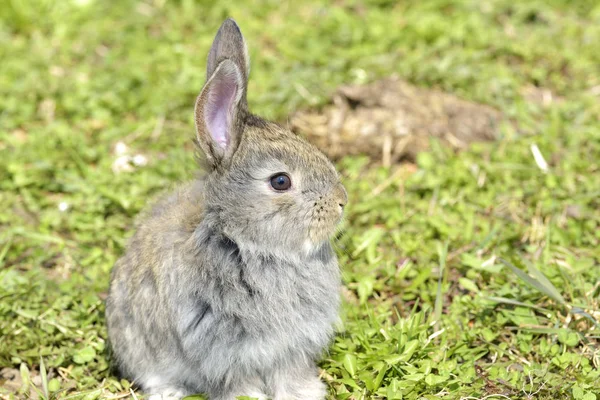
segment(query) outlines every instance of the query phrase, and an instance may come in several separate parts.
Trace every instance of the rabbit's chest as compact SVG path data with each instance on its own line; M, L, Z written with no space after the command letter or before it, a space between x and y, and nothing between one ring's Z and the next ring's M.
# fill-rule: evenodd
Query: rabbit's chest
M325 263L317 261L305 264L301 267L264 265L261 269L262 273L253 275L247 274L241 278L245 280L244 287L248 290L246 300L247 308L239 317L245 331L251 338L262 337L266 348L293 347L314 347L318 349L327 344L332 332L332 326L337 317L339 298L339 274L336 260L332 259Z
M270 268L273 272L268 271L256 277L251 282L245 278L248 291L247 302L253 306L248 315L249 319L262 319L265 324L269 319L274 324L281 324L285 322L289 325L294 325L305 320L307 324L316 316L326 317L328 313L337 313L337 299L339 295L339 279L336 265L332 263L328 264L316 264L307 266L305 270L301 271L291 269L283 272L278 268Z
M270 365L284 354L300 354L316 358L331 339L338 312L340 279L336 258L332 256L324 259L309 260L303 264L267 261L254 263L236 264L227 262L220 265L215 275L205 280L201 291L192 293L193 300L182 314L185 318L181 319L184 347L191 349L203 348L206 353L217 359L243 360L254 365Z

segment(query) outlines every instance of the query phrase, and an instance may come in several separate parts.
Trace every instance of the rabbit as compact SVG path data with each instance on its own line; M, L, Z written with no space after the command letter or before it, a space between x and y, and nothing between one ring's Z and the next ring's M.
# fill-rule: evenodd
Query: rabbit
M241 396L279 400L324 399L327 387L320 381L316 363L332 339L338 318L341 280L337 258L330 242L343 215L347 193L333 164L315 147L283 127L249 113L246 96L250 65L245 41L235 21L227 18L219 29L208 55L206 83L195 103L196 140L202 159L204 174L156 203L140 223L123 256L116 262L111 275L106 307L108 338L115 367L121 375L130 379L154 400L179 399L192 393L205 393L210 400L229 400Z

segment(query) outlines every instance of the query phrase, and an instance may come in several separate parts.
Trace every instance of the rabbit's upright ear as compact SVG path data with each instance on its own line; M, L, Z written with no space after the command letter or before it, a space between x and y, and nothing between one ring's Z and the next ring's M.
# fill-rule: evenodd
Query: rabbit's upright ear
M195 111L195 119L198 141L210 165L216 167L230 159L239 144L243 129L243 121L247 111L247 103L246 96L249 68L249 61L245 41L237 24L231 19L227 19L220 28L214 40L208 57L207 76L207 81L196 102Z
M243 77L247 81L250 69L250 63L246 43L239 27L233 19L228 18L222 24L215 37L208 56L207 69L207 80L211 77L216 70L219 64L226 59L232 60L241 70Z

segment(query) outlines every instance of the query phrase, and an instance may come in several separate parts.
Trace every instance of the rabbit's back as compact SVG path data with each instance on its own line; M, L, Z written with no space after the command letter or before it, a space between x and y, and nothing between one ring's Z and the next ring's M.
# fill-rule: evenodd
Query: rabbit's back
M135 364L155 363L162 353L166 356L173 354L171 346L177 343L172 327L174 320L164 297L166 289L165 270L171 269L177 261L173 256L176 249L188 240L201 219L202 209L201 193L202 181L197 181L183 186L174 192L164 197L142 215L137 231L130 240L126 252L116 263L111 274L109 294L106 305L106 316L113 356L122 374L129 377L135 377L140 371Z

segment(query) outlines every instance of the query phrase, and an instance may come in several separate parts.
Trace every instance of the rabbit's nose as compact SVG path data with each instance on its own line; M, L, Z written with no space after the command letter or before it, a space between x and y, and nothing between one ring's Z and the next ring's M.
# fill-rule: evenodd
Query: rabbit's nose
M333 195L338 204L341 209L347 204L348 198L347 193L345 189L341 183L337 184L333 191Z

